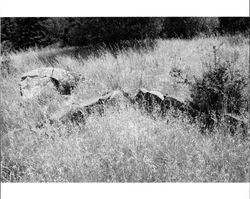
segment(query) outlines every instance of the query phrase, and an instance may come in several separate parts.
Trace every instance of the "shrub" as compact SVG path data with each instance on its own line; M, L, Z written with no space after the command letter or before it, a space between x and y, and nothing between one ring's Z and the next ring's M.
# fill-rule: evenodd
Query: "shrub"
M192 103L193 107L197 109L204 114L204 120L202 121L207 127L214 124L214 121L220 121L222 117L225 113L231 113L239 115L240 114L247 110L247 100L243 92L247 85L247 77L243 76L241 71L237 69L234 69L234 65L237 60L237 56L233 61L225 60L223 61L219 59L216 54L217 51L214 46L214 57L215 59L213 63L203 63L208 70L203 74L202 78L196 78L195 83L191 85L191 93Z

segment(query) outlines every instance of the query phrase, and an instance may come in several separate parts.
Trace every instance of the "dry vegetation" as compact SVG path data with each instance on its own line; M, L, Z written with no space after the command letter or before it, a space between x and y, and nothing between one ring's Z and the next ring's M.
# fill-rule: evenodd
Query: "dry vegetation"
M223 60L234 60L234 67L241 70L242 74L247 76L249 71L249 39L239 36L234 38L229 37L209 38L196 38L192 40L157 40L157 46L152 50L121 50L115 55L105 49L100 49L96 52L91 53L81 48L81 54L73 48L57 49L31 49L26 51L9 54L5 62L10 72L7 76L4 68L0 80L0 126L2 147L1 148L1 169L3 182L245 182L249 181L249 157L250 151L248 138L243 140L240 136L230 136L224 127L216 128L210 135L202 135L198 123L190 123L186 116L179 113L179 117L173 117L170 111L165 119L154 119L132 107L123 106L121 111L109 109L103 117L95 115L89 117L85 126L65 125L60 123L51 125L47 122L47 116L42 110L43 103L49 104L51 112L56 109L62 97L54 91L46 91L36 100L25 102L21 100L18 84L22 73L40 67L52 66L67 69L83 75L85 79L73 92L79 98L89 98L120 87L133 95L142 87L152 90L156 90L181 97L189 98L190 92L187 85L179 84L169 73L174 68L181 69L190 81L194 81L194 77L200 77L206 69L204 63L214 62L213 45L218 49L217 56ZM44 128L35 128L41 120L44 124Z

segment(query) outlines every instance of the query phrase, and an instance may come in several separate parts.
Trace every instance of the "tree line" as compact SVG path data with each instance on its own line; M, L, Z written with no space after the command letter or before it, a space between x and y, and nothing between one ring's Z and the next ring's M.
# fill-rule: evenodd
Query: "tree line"
M100 44L101 43L111 45L116 44L122 41L127 41L162 38L177 38L190 39L201 34L205 35L224 34L235 34L239 33L248 34L250 33L250 22L248 17L107 17L74 17L57 18L44 17L40 18L1 18L1 50L17 50L35 46L44 47L53 44L58 43L62 46L80 46Z

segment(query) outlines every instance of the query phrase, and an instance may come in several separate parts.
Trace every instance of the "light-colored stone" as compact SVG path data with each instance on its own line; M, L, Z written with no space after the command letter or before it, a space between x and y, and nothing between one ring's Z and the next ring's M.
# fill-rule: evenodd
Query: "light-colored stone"
M158 91L149 91L149 93L156 96L162 100L164 100L164 95Z
M70 73L70 72L63 69L50 67L48 68L39 68L28 72L22 75L20 85L20 91L23 98L24 99L30 99L38 95L42 92L42 90L54 89L58 90L61 94L66 95L70 94L72 89L77 85L78 78L74 75Z

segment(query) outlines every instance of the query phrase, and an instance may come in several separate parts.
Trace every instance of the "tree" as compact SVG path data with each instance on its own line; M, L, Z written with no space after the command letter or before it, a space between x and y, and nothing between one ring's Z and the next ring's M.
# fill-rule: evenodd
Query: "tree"
M41 24L42 21L46 19L47 18L2 18L1 20L1 24L2 28L1 31L2 41L0 42L6 41L10 41L15 49L19 49L26 48L32 46L39 45L37 46L43 45L43 46L47 44L44 40L46 32L44 28Z
M250 33L250 22L249 17L221 17L219 18L220 26L220 32L224 34L227 33L231 34L235 34L240 32L243 33L245 32Z
M107 44L117 43L124 40L139 40L147 38L152 38L152 39L156 38L159 34L161 30L161 18L136 18L114 17L112 18L76 18L75 21L70 28L69 32L71 45L81 45L99 43L109 43Z
M161 33L162 37L167 38L182 38L189 39L201 33L208 35L210 35L215 32L216 32L219 26L219 23L218 18L212 17L171 17L169 18L165 18L163 28Z

